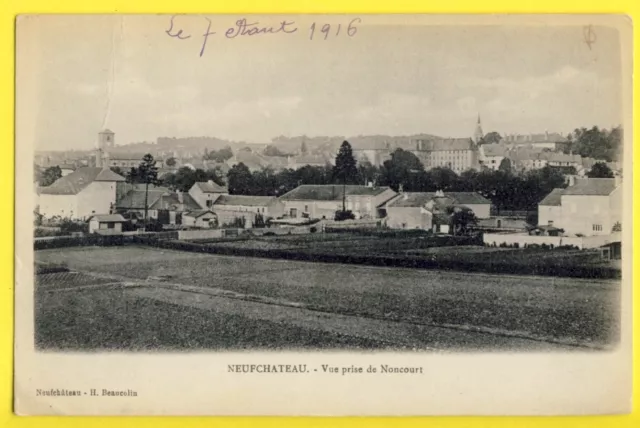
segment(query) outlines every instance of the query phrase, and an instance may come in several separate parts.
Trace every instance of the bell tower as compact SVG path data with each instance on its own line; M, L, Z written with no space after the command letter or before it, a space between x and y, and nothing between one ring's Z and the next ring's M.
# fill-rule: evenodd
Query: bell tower
M473 141L477 144L484 136L483 130L482 129L480 115L478 114L477 122L475 130L473 137Z
M108 166L109 152L114 148L115 142L115 133L108 129L98 132L98 142L96 152L96 166L103 168Z

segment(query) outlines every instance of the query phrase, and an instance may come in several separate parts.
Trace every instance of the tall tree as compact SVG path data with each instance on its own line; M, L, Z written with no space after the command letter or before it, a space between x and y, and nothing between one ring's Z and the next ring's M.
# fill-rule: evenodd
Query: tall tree
M53 166L45 169L42 173L39 180L39 185L43 187L49 186L57 180L62 177L62 172L60 166Z
M503 158L500 164L498 169L505 172L511 172L512 170L512 164L510 159L506 157L504 158Z
M613 178L614 176L612 170L608 167L606 163L598 162L593 165L591 169L587 174L587 177L592 178Z
M300 154L305 155L308 153L308 149L305 141L303 140L301 144Z
M342 211L346 211L346 187L347 183L354 183L357 181L358 171L356 165L356 161L353 155L352 147L346 139L341 145L335 160L334 175L334 179L342 181L343 187L343 204Z
M137 168L135 169L134 175L138 182L145 184L144 220L145 228L146 228L148 221L148 195L149 185L159 185L160 181L158 178L158 169L154 157L150 154L146 154ZM134 171L133 167L131 172Z
M416 155L411 152L398 148L391 155L391 159L385 161L381 171L383 183L389 186L397 192L401 184L404 190L414 191L419 190L420 177L424 172L424 167Z
M502 136L497 132L496 131L492 131L492 132L487 133L483 138L484 143L487 144L498 143L502 140Z
M244 163L240 162L231 168L228 174L228 189L230 194L243 195L251 195L254 187L253 177L248 167Z

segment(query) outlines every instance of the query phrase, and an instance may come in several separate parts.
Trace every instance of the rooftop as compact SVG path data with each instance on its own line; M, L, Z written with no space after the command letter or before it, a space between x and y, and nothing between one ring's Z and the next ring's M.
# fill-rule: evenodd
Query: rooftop
M113 172L109 168L87 167L82 167L67 175L58 179L51 185L46 187L42 187L38 190L40 194L75 195L79 193L93 182L121 182L126 180L123 177Z
M341 200L343 196L343 186L338 184L336 185L302 185L279 197L284 200ZM346 196L376 196L390 189L389 187L369 187L361 185L346 185L345 190Z
M614 189L619 186L616 183L616 179L610 178L587 178L583 179L578 179L573 186L568 187L564 190L563 195L583 195L606 196L612 193Z
M414 141L419 144L419 151L429 151L472 150L476 147L471 138L435 138L421 139L419 138Z
M88 220L96 220L99 222L124 222L126 221L122 215L118 214L106 214L104 215L94 215Z
M257 206L261 207L269 205L277 200L277 198L273 196L262 196L240 195L222 195L214 201L214 206L227 205L250 206Z
M435 192L407 192L399 195L387 205L391 207L421 207L426 205L429 201L433 200L437 202L441 200L446 202L439 205L467 205L490 204L492 203L481 195L475 192L448 192L444 193L444 196L437 196Z
M206 182L196 182L195 185L197 185L200 190L204 193L228 193L228 192L227 188L219 185L213 181L211 180L210 180Z
M546 206L561 206L561 197L565 189L561 188L555 188L541 201L540 201L539 205Z

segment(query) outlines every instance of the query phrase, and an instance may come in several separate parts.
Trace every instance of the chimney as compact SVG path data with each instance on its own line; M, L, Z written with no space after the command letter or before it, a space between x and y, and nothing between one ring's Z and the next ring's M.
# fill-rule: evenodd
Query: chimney
M570 187L575 185L575 176L573 175L569 175L568 178L568 186Z
M177 197L180 204L183 204L184 202L183 193L179 190L177 190Z
M403 191L403 186L404 185L400 184L398 189L398 193L401 193L402 195Z

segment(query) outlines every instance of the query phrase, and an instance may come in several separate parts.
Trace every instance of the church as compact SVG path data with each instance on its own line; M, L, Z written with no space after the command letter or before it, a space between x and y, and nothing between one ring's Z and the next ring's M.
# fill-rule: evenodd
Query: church
M472 169L476 170L480 168L478 149L478 143L483 136L480 117L479 114L473 138L440 138L418 139L414 140L415 149L411 152L416 155L423 165L426 170L439 167L448 168L459 174L466 170Z

